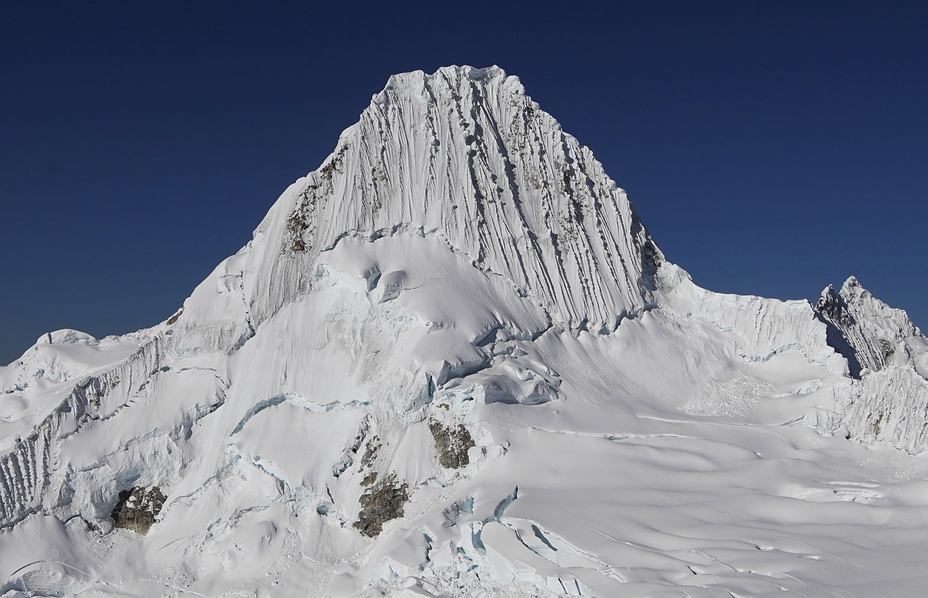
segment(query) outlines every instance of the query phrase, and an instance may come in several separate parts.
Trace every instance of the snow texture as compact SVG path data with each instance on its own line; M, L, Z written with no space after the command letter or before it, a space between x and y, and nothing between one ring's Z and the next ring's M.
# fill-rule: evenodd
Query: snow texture
M828 286L817 304L708 292L664 257L627 200L593 157L499 68L450 67L393 76L320 167L285 190L244 248L221 263L170 318L149 330L100 340L70 329L47 334L0 374L0 596L412 597L551 596L830 596L921 595L928 582L923 564L928 557L928 341L902 311L885 306L851 277L838 292Z

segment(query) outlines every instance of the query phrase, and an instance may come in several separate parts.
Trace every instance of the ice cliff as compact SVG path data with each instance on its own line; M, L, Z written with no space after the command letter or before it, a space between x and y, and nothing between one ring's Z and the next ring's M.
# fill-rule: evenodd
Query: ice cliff
M218 266L176 313L150 330L99 340L73 330L50 333L0 373L0 597L85 595L342 596L764 595L788 590L817 596L881 581L875 571L890 571L898 594L926 582L906 534L928 532L920 455L928 442L928 341L901 311L887 307L850 278L838 292L828 286L817 304L721 294L702 289L661 254L626 197L591 154L526 95L519 80L496 68L452 67L393 76L318 168L281 194L246 246ZM844 540L866 529L881 545L872 551ZM852 567L865 554L870 567Z

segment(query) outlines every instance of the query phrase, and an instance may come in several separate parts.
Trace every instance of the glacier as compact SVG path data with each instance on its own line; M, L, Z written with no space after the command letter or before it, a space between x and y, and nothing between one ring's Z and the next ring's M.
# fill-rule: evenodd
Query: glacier
M99 340L73 329L49 333L0 373L0 596L412 597L635 596L915 596L927 586L928 532L928 341L906 315L874 298L854 277L812 303L715 293L700 287L661 252L630 203L592 154L526 95L519 79L497 68L450 67L393 76L320 167L285 189L244 248L218 265L174 314L153 328Z

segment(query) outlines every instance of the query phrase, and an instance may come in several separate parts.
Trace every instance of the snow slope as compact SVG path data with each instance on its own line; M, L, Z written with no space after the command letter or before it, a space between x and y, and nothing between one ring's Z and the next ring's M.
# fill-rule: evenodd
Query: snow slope
M76 331L51 332L0 375L0 596L614 596L919 595L928 582L928 491L926 450L928 341L903 313L883 305L851 278L838 293L828 287L818 304L712 293L666 260L625 197L590 153L526 96L518 79L492 68L452 67L393 76L319 169L286 189L243 249L219 265L171 318L149 330L99 341ZM146 527L121 523L127 509Z

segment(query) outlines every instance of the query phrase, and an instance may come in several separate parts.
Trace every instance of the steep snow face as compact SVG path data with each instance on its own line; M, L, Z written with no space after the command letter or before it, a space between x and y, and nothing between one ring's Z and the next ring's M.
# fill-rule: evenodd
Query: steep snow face
M256 232L254 242L241 255L231 259L217 276L221 293L241 285L245 303L234 307L251 321L223 342L234 344L243 333L312 288L315 259L347 236L372 239L402 231L437 237L484 272L502 277L524 296L546 309L554 321L596 329L614 326L619 315L640 309L650 301L653 271L662 258L622 191L607 177L593 155L527 96L520 82L497 67L480 69L451 67L429 75L419 72L393 76L383 91L375 96L357 124L343 132L335 152L315 171L286 191ZM228 322L229 306L222 304L222 322Z
M847 359L859 365L858 371L863 368L875 372L893 365L914 367L922 377L928 378L928 342L921 332L909 319L905 312L888 306L862 287L853 275L844 283L839 292L835 292L833 287L829 286L823 291L816 307L817 311L840 332L843 341L853 349Z
M922 452L928 444L928 341L903 311L891 308L864 289L855 277L850 277L837 293L831 285L824 290L815 309L829 325L829 342L846 357L853 375L861 379L859 383L836 387L837 408L844 414L842 420L853 437L868 441L884 441L912 453Z
M244 249L222 262L171 317L152 329L99 341L76 331L50 333L0 374L0 596L128 595L143 596L637 596L830 595L860 591L915 595L928 583L921 565L927 559L928 507L925 459L906 455L928 447L926 340L902 313L884 306L851 280L837 293L827 289L819 305L705 291L661 255L628 202L593 157L526 96L518 80L497 69L452 68L394 76L321 166L283 192Z

